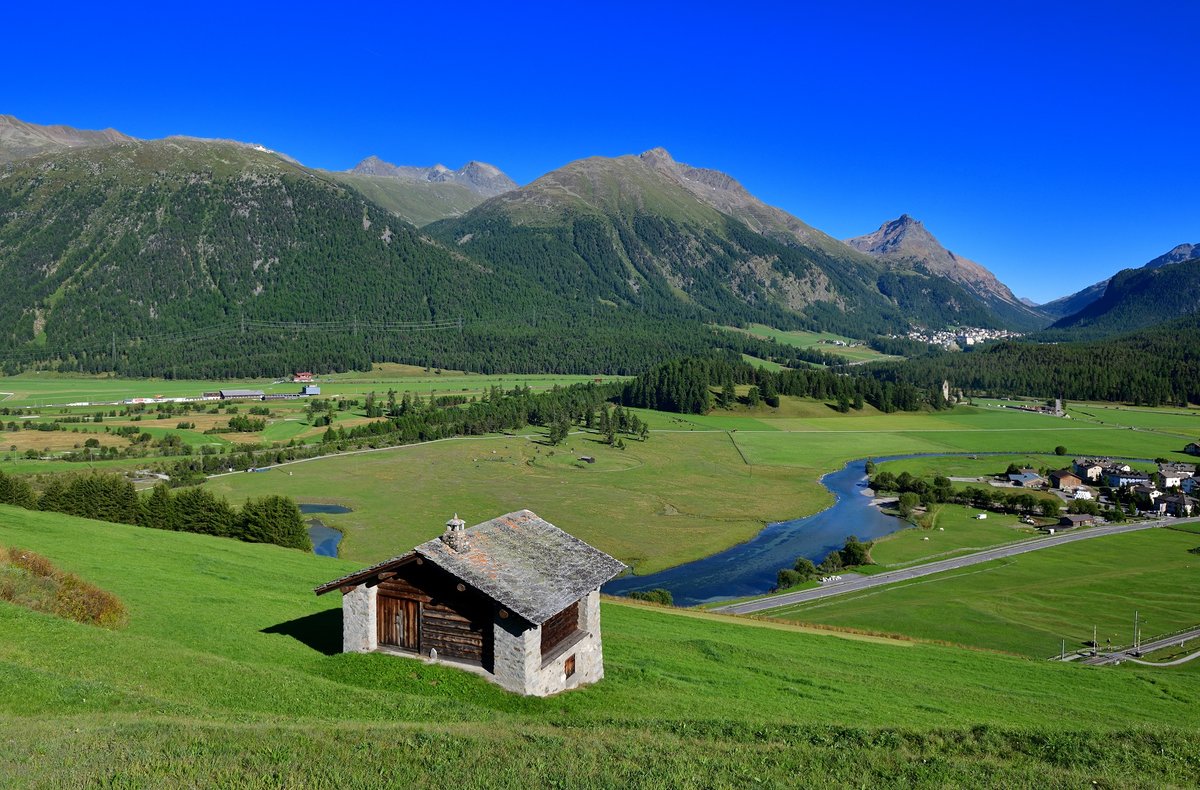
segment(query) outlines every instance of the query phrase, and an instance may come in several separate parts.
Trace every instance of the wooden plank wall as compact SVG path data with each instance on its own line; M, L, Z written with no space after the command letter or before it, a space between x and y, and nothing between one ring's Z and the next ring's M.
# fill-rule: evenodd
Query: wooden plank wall
M578 629L578 600L548 620L542 625L541 640L541 651L544 656Z

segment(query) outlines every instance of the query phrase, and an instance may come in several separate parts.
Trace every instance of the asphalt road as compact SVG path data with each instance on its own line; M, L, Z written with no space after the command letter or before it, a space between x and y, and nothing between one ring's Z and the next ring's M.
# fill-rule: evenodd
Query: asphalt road
M1200 518L1161 520L1128 524L1115 524L1079 529L1043 538L1026 541L940 561L824 585L818 588L774 595L750 601L713 608L712 611L733 614L751 614L792 604L808 602L944 572L1051 547L1104 536L1137 531L1175 524L1200 522Z
M1142 662L1132 655L1132 648L1125 650L1093 656L1085 659L1080 663L1088 665L1102 665L1126 661L1156 666L1170 666L1188 661L1200 653L1196 653L1171 662L1164 663ZM1142 643L1140 651L1143 655L1159 649L1179 644L1184 641L1200 638L1200 626L1188 631Z

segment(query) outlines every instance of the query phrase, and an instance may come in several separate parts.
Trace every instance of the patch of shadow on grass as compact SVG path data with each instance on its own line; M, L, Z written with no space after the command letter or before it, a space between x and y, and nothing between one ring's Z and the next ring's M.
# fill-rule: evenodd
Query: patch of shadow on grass
M291 637L316 651L328 656L336 655L342 652L342 613L340 608L334 608L270 626L260 631L265 634L278 634Z

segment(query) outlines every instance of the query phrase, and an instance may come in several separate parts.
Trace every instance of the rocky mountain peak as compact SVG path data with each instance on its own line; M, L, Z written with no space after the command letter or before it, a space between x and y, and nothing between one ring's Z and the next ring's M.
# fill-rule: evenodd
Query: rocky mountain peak
M136 139L111 128L100 130L83 130L63 125L41 125L29 123L10 115L0 115L0 162L10 161L47 152L136 141Z
M668 166L676 164L675 161L667 150L662 147L655 147L640 154L639 158L646 163L653 165L664 165Z
M420 183L452 183L461 185L484 197L491 197L517 188L517 184L499 169L489 164L473 160L456 171L440 163L431 167L397 166L373 155L364 159L348 172L357 175L380 176Z

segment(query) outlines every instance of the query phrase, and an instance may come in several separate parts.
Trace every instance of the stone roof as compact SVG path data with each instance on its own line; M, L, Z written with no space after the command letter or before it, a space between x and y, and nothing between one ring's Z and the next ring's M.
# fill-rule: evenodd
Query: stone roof
M467 549L457 552L439 537L421 544L409 552L320 586L315 591L319 595L347 584L355 584L391 566L402 564L419 555L474 587L514 613L538 626L625 569L623 563L563 531L528 510L521 510L501 516L466 529Z

